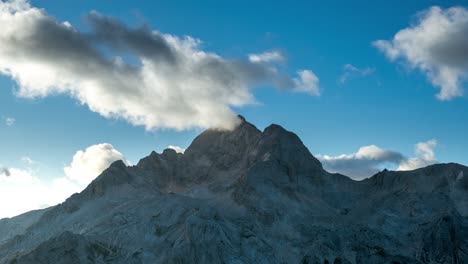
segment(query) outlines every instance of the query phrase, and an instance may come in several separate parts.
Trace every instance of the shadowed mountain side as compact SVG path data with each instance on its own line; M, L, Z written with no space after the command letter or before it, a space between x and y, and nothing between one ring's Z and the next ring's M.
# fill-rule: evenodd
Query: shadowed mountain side
M468 196L468 168L457 164L439 164L408 172L383 171L363 181L355 181L343 175L328 173L295 134L277 125L271 125L262 132L240 116L242 123L232 131L208 130L200 134L182 155L168 148L161 154L153 152L134 166L127 167L122 161L115 162L79 194L75 194L61 204L43 211L0 221L0 230L6 230L13 222L24 223L0 239L0 263L47 263L60 261L66 263L393 263L468 263Z

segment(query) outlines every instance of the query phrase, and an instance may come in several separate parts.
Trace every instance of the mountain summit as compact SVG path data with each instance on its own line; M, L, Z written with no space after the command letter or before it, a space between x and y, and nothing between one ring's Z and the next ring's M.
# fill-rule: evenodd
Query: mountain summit
M0 263L299 263L468 263L468 168L457 164L439 164L408 172L383 171L364 181L355 181L343 175L328 173L297 136L278 125L271 125L262 132L241 117L241 123L232 131L208 129L195 138L183 155L168 148L161 153L153 152L133 166L126 166L121 160L112 164L81 193L73 195L63 203L47 209L30 212L14 218L0 220Z

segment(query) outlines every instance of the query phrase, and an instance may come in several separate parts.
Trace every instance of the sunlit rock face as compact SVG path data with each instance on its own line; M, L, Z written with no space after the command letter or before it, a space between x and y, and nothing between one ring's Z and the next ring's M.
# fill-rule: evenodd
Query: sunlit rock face
M0 263L468 263L468 168L457 164L438 164L413 171L401 172L383 171L364 181L355 181L343 175L327 173L296 135L277 125L268 126L263 132L242 118L240 125L233 130L207 130L198 136L183 155L169 148L160 154L154 152L134 166L127 166L121 161L115 162L83 191L57 206L0 221Z

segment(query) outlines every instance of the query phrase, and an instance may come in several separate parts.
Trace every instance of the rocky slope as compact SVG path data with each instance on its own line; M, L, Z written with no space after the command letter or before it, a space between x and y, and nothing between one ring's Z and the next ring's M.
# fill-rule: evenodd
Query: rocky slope
M457 164L439 164L408 172L383 171L364 181L354 181L345 176L326 172L297 136L277 125L271 125L262 132L244 120L234 131L207 130L198 136L183 155L169 149L160 154L154 152L134 166L128 167L119 161L114 163L82 192L72 196L63 203L51 208L0 221L0 263L468 263L468 168Z

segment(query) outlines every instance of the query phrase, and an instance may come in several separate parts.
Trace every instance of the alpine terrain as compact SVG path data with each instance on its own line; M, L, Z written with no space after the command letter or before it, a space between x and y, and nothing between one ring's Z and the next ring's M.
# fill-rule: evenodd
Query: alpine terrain
M382 171L362 181L355 181L344 175L327 172L296 135L277 125L271 125L262 132L242 118L241 124L233 131L207 130L197 137L183 155L167 148L162 154L153 152L133 166L126 166L121 160L112 164L82 192L73 195L61 204L46 209L30 212L13 218L0 220L0 263L239 263L468 263L468 167L456 164L438 164L412 171Z

